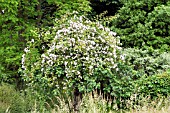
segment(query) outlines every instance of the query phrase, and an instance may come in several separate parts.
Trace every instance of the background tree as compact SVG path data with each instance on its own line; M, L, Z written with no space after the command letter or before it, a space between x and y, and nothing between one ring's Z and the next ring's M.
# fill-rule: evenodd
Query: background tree
M156 49L169 50L169 46L168 48L169 42L169 29L169 23L167 19L169 16L168 0L161 1L159 0L147 0L149 1L141 0L137 2L138 1L131 0L127 2L126 0L124 1L122 0L123 6L117 13L114 18L112 22L112 29L116 31L121 38L121 42L122 42L124 47L136 47L141 48L150 47Z
M20 65L20 61L22 52L26 42L26 40L32 35L28 32L35 27L35 21L33 17L37 15L37 14L34 7L35 7L37 3L38 2L34 1L30 3L25 1L26 2L24 2L20 0L10 0L5 1L1 0L0 7L1 12L2 10L0 17L0 26L2 33L1 31L0 38L0 53L1 61L0 59L1 73L1 80L11 82L13 82L14 78L16 79L14 80L18 80L18 75L17 71Z

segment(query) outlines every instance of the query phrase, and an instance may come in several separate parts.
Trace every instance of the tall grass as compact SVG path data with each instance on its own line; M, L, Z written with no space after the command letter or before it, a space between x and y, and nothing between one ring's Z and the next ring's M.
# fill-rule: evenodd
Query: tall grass
M170 96L165 98L161 97L155 99L151 99L150 96L144 97L143 95L135 94L132 95L130 99L124 100L120 98L119 100L115 99L108 99L110 98L105 99L102 95L97 95L97 92L93 97L92 94L85 94L80 102L78 103L79 109L78 111L73 111L72 97L66 95L53 98L49 97L49 101L47 102L41 101L34 98L30 97L27 95L26 97L22 95L18 92L12 87L8 85L4 84L0 86L0 113L170 113ZM127 109L120 109L118 106L117 101L122 102L122 106ZM33 95L29 95L31 96L35 96Z
M129 99L124 102L126 103L125 106L129 109L119 109L117 103L116 105L116 100L110 100L106 101L106 99L103 99L102 96L100 96L92 97L91 95L87 94L83 97L83 98L81 102L79 102L79 111L73 111L72 102L70 98L66 100L63 99L58 97L54 98L57 100L50 100L53 101L58 101L58 104L53 103L53 107L51 107L51 105L47 103L46 104L46 109L44 106L44 110L41 111L41 112L35 109L32 109L31 113L170 113L170 97L166 98L163 98L161 97L151 101L150 97L142 97L144 96L137 97L135 93L130 99ZM36 107L36 104L35 105Z

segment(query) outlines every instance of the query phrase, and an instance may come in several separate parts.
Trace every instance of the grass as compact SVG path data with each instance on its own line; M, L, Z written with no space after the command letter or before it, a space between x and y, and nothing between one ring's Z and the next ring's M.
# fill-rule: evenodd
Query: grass
M50 101L46 102L40 101L35 100L35 98L28 97L26 98L21 95L10 86L6 85L2 85L0 88L0 113L170 113L170 96L166 98L160 97L151 101L151 100L150 96L145 97L141 95L140 96L136 94L132 95L131 98L124 101L124 106L128 109L119 109L117 104L116 99L105 99L101 98L104 96L100 95L97 95L96 92L94 97L90 96L93 94L85 94L82 100L83 101L80 101L78 105L79 107L79 111L75 112L73 112L73 110L72 99L68 97L70 96L65 95L66 98L58 97L53 98L53 99L49 98ZM122 101L121 99L118 101Z
M54 107L52 108L47 102L46 105L48 106L47 109L43 109L41 112L36 109L36 107L33 108L35 109L32 109L31 113L71 113L69 112L74 113L170 113L170 98L162 98L156 99L153 101L150 100L149 96L147 97L141 97L139 101L138 99L134 97L130 98L132 99L126 100L126 107L130 108L127 110L118 109L117 104L114 104L112 110L111 107L111 101L115 101L117 100L106 101L106 100L101 98L101 96L96 97L94 98L90 95L86 94L88 95L85 95L81 102L79 104L79 111L75 112L72 111L72 104L71 99L67 99L69 100L68 103L64 103L67 101L56 96L56 100L57 100L59 104L55 104L54 102ZM135 104L135 101L138 101L138 104ZM50 100L53 101L55 100Z

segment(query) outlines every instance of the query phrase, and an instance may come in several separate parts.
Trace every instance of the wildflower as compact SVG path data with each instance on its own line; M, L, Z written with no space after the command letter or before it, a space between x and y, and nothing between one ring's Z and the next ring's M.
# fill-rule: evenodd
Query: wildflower
M113 31L109 32L109 35L116 36L117 33L115 32L111 32Z
M89 66L89 69L92 69L93 67L94 66Z
M4 10L2 10L2 13L4 13Z
M41 72L45 71L44 70L44 68L41 68Z
M25 47L24 52L28 53L30 51L27 47L26 49Z
M65 61L64 64L65 66L69 63Z
M90 42L92 43L90 44L95 45L95 42L93 41Z
M125 56L124 55L120 55L121 60L125 61L123 60L125 60Z
M41 63L44 64L45 63L45 59L42 59Z
M45 49L45 46L43 44L42 49Z
M34 43L34 39L31 39L31 42Z

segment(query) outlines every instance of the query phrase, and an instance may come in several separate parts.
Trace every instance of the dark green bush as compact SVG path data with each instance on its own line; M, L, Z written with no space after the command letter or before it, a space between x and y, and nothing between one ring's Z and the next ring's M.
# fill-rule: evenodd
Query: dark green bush
M117 33L121 38L122 46L125 47L130 47L135 48L133 47L144 48L151 47L155 49L160 49L163 51L170 50L169 46L168 45L170 44L169 41L169 22L170 12L169 7L168 0L160 1L162 0L142 0L138 1L130 0L124 0L121 2L125 5L121 8L120 9L114 17L111 25L113 30L117 32Z

